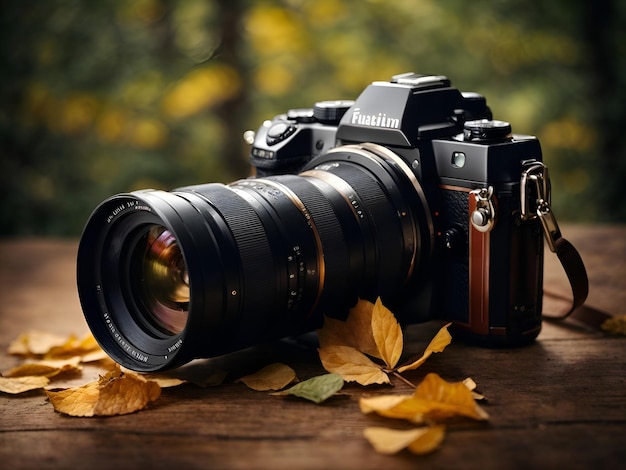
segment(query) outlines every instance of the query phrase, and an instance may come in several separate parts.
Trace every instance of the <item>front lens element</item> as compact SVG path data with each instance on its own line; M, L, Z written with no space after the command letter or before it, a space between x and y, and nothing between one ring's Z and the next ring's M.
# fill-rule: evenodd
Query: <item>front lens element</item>
M187 322L190 298L189 275L180 247L172 233L162 226L158 225L151 225L145 237L145 245L139 244L134 254L140 264L140 290L145 319L165 334L174 335L181 333L184 329Z

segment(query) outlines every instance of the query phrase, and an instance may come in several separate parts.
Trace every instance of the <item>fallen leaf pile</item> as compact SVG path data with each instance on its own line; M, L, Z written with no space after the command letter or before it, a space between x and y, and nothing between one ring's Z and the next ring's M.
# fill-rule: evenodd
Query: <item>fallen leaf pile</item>
M450 324L445 325L430 342L422 356L400 367L396 367L401 357L403 349L403 336L401 328L392 312L383 305L379 297L375 304L361 299L351 311L346 322L326 317L324 327L317 332L320 339L319 355L325 369L330 372L338 373L348 382L356 382L362 385L381 384L390 384L389 373L398 376L403 372L419 368L433 353L442 352L451 341L451 337L447 329ZM380 360L376 362L371 358Z
M275 363L261 369L255 373L242 377L238 381L244 383L250 388L257 391L276 391L270 395L277 396L294 396L306 399L318 404L326 400L343 388L344 382L343 378L337 374L327 374L314 377L302 382L298 381L295 371L290 367L281 363ZM293 382L300 382L286 390L282 390Z
M34 331L21 335L11 343L8 350L10 354L22 356L26 362L3 373L0 379L0 391L11 394L17 394L46 387L52 378L69 373L79 373L82 369L82 364L101 361L110 365L114 364L99 346L91 334L79 339L73 335L68 338L40 331Z
M351 310L345 322L326 317L324 328L318 332L320 343L319 355L325 370L341 375L345 381L358 383L365 386L375 384L390 384L392 375L412 386L401 374L419 368L434 353L442 352L452 341L448 330L449 324L443 326L427 346L422 356L398 367L403 351L403 341L402 330L393 313L386 308L379 297L375 304L362 300ZM406 430L399 430L378 426L365 428L364 433L366 438L378 452L389 454L396 453L406 448L416 454L430 453L439 447L445 437L445 427L442 423L451 418L462 417L482 421L488 419L488 414L474 401L483 397L474 392L476 385L472 379L467 379L463 382L449 383L436 374L430 372L416 388L412 395L388 394L360 398L359 405L364 414L374 413L389 418L406 420L422 427Z
M367 427L363 433L376 450L383 453L395 453L405 448L416 454L425 454L436 450L444 439L445 427L441 424L450 418L463 417L483 421L489 418L488 414L476 403L472 392L464 382L451 383L444 380L436 373L429 373L411 395L384 395L361 398L359 402L361 411L366 414L375 413L381 416L396 419L403 419L415 424L426 425L415 429L401 431L380 427Z
M437 374L429 373L417 387L401 374L420 367L434 353L441 353L450 343L449 324L443 326L426 347L422 355L399 365L403 354L404 340L402 330L391 311L385 307L379 297L375 303L360 300L344 321L326 318L323 329L318 330L320 346L318 351L322 365L328 373L300 381L292 367L282 363L274 363L236 380L257 391L268 392L273 396L301 398L319 404L337 394L347 382L355 382L363 386L392 384L392 378L402 381L413 389L413 394L375 394L359 397L360 412L410 422L412 429L396 429L380 426L369 426L364 431L364 435L378 453L393 454L405 449L416 454L425 454L436 450L444 440L446 425L451 418L484 421L489 416L475 401L484 398L475 392L476 384L470 379L455 383L447 382ZM137 374L123 369L108 358L92 336L63 338L49 333L33 332L19 336L9 347L9 353L23 357L24 363L0 374L0 393L17 394L42 388L56 411L77 417L108 416L131 413L144 409L161 395L161 388L180 385L186 380L155 374ZM78 387L62 387L58 379L67 374L81 374L83 364L98 362L106 371L98 379ZM201 386L220 385L227 373L219 370L208 378L192 381Z
M143 409L160 395L162 386L170 386L182 383L179 379L165 379L157 378L150 380L141 375L122 371L119 366L110 359L90 334L82 338L71 336L67 338L43 332L34 331L19 336L9 347L9 353L24 357L25 363L4 372L0 378L0 391L9 394L18 394L43 388L56 411L73 416L108 416L131 413ZM50 381L63 375L81 373L84 364L98 362L106 369L111 369L96 381L77 387L54 387Z

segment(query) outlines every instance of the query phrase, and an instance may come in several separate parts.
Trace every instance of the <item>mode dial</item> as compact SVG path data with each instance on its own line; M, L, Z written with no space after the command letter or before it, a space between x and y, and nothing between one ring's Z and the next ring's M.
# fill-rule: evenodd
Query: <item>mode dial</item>
M332 101L323 101L315 103L313 110L313 114L316 120L325 124L338 124L343 116L354 103L354 101L348 100L336 100Z

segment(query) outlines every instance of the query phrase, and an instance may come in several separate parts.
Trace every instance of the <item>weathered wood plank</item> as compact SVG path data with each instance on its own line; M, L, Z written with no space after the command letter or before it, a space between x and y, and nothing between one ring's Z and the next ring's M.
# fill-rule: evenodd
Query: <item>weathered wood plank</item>
M407 392L410 387L398 381L393 391L387 387L364 388L350 384L338 395L320 406L294 398L281 398L253 391L232 379L274 360L289 363L303 379L323 372L315 350L284 343L275 343L222 358L196 362L187 367L195 374L208 374L217 367L232 372L223 386L204 389L190 384L168 390L147 410L131 415L108 418L69 418L54 412L42 393L36 391L17 398L0 395L0 467L5 468L109 468L113 467L192 468L355 468L414 468L419 465L435 468L619 468L626 459L626 339L610 337L571 320L562 324L546 323L535 345L516 349L483 349L455 341L444 353L435 355L420 369L405 376L416 383L428 372L435 371L450 381L473 377L488 400L484 405L491 417L489 423L457 423L450 426L444 446L432 456L416 457L406 453L391 457L376 454L361 434L365 426L385 424L400 428L408 425L359 413L358 398L364 394ZM3 351L17 334L33 328L65 334L86 332L74 285L75 242L47 241L0 242L0 347ZM566 227L565 234L581 250L590 271L592 305L613 313L625 313L626 227ZM433 322L408 328L406 354L419 354L440 323ZM566 288L548 255L546 283L557 290ZM0 352L0 371L12 366L19 361ZM97 376L97 369L84 371L83 383Z

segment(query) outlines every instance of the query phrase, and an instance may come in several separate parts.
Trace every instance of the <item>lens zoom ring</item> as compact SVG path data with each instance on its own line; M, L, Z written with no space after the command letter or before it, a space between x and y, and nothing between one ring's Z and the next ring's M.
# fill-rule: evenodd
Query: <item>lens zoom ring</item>
M238 248L243 271L242 289L247 298L259 299L264 297L273 298L266 293L274 292L273 277L262 275L273 267L272 253L264 228L257 214L247 202L229 188L221 185L211 185L201 193L221 215L230 229Z
M322 194L319 189L307 180L300 177L287 176L283 176L278 180L287 186L295 193L311 215L312 221L319 234L321 240L325 248L328 243L332 244L334 247L336 243L343 244L343 233L340 225L337 219L335 212L326 195Z

